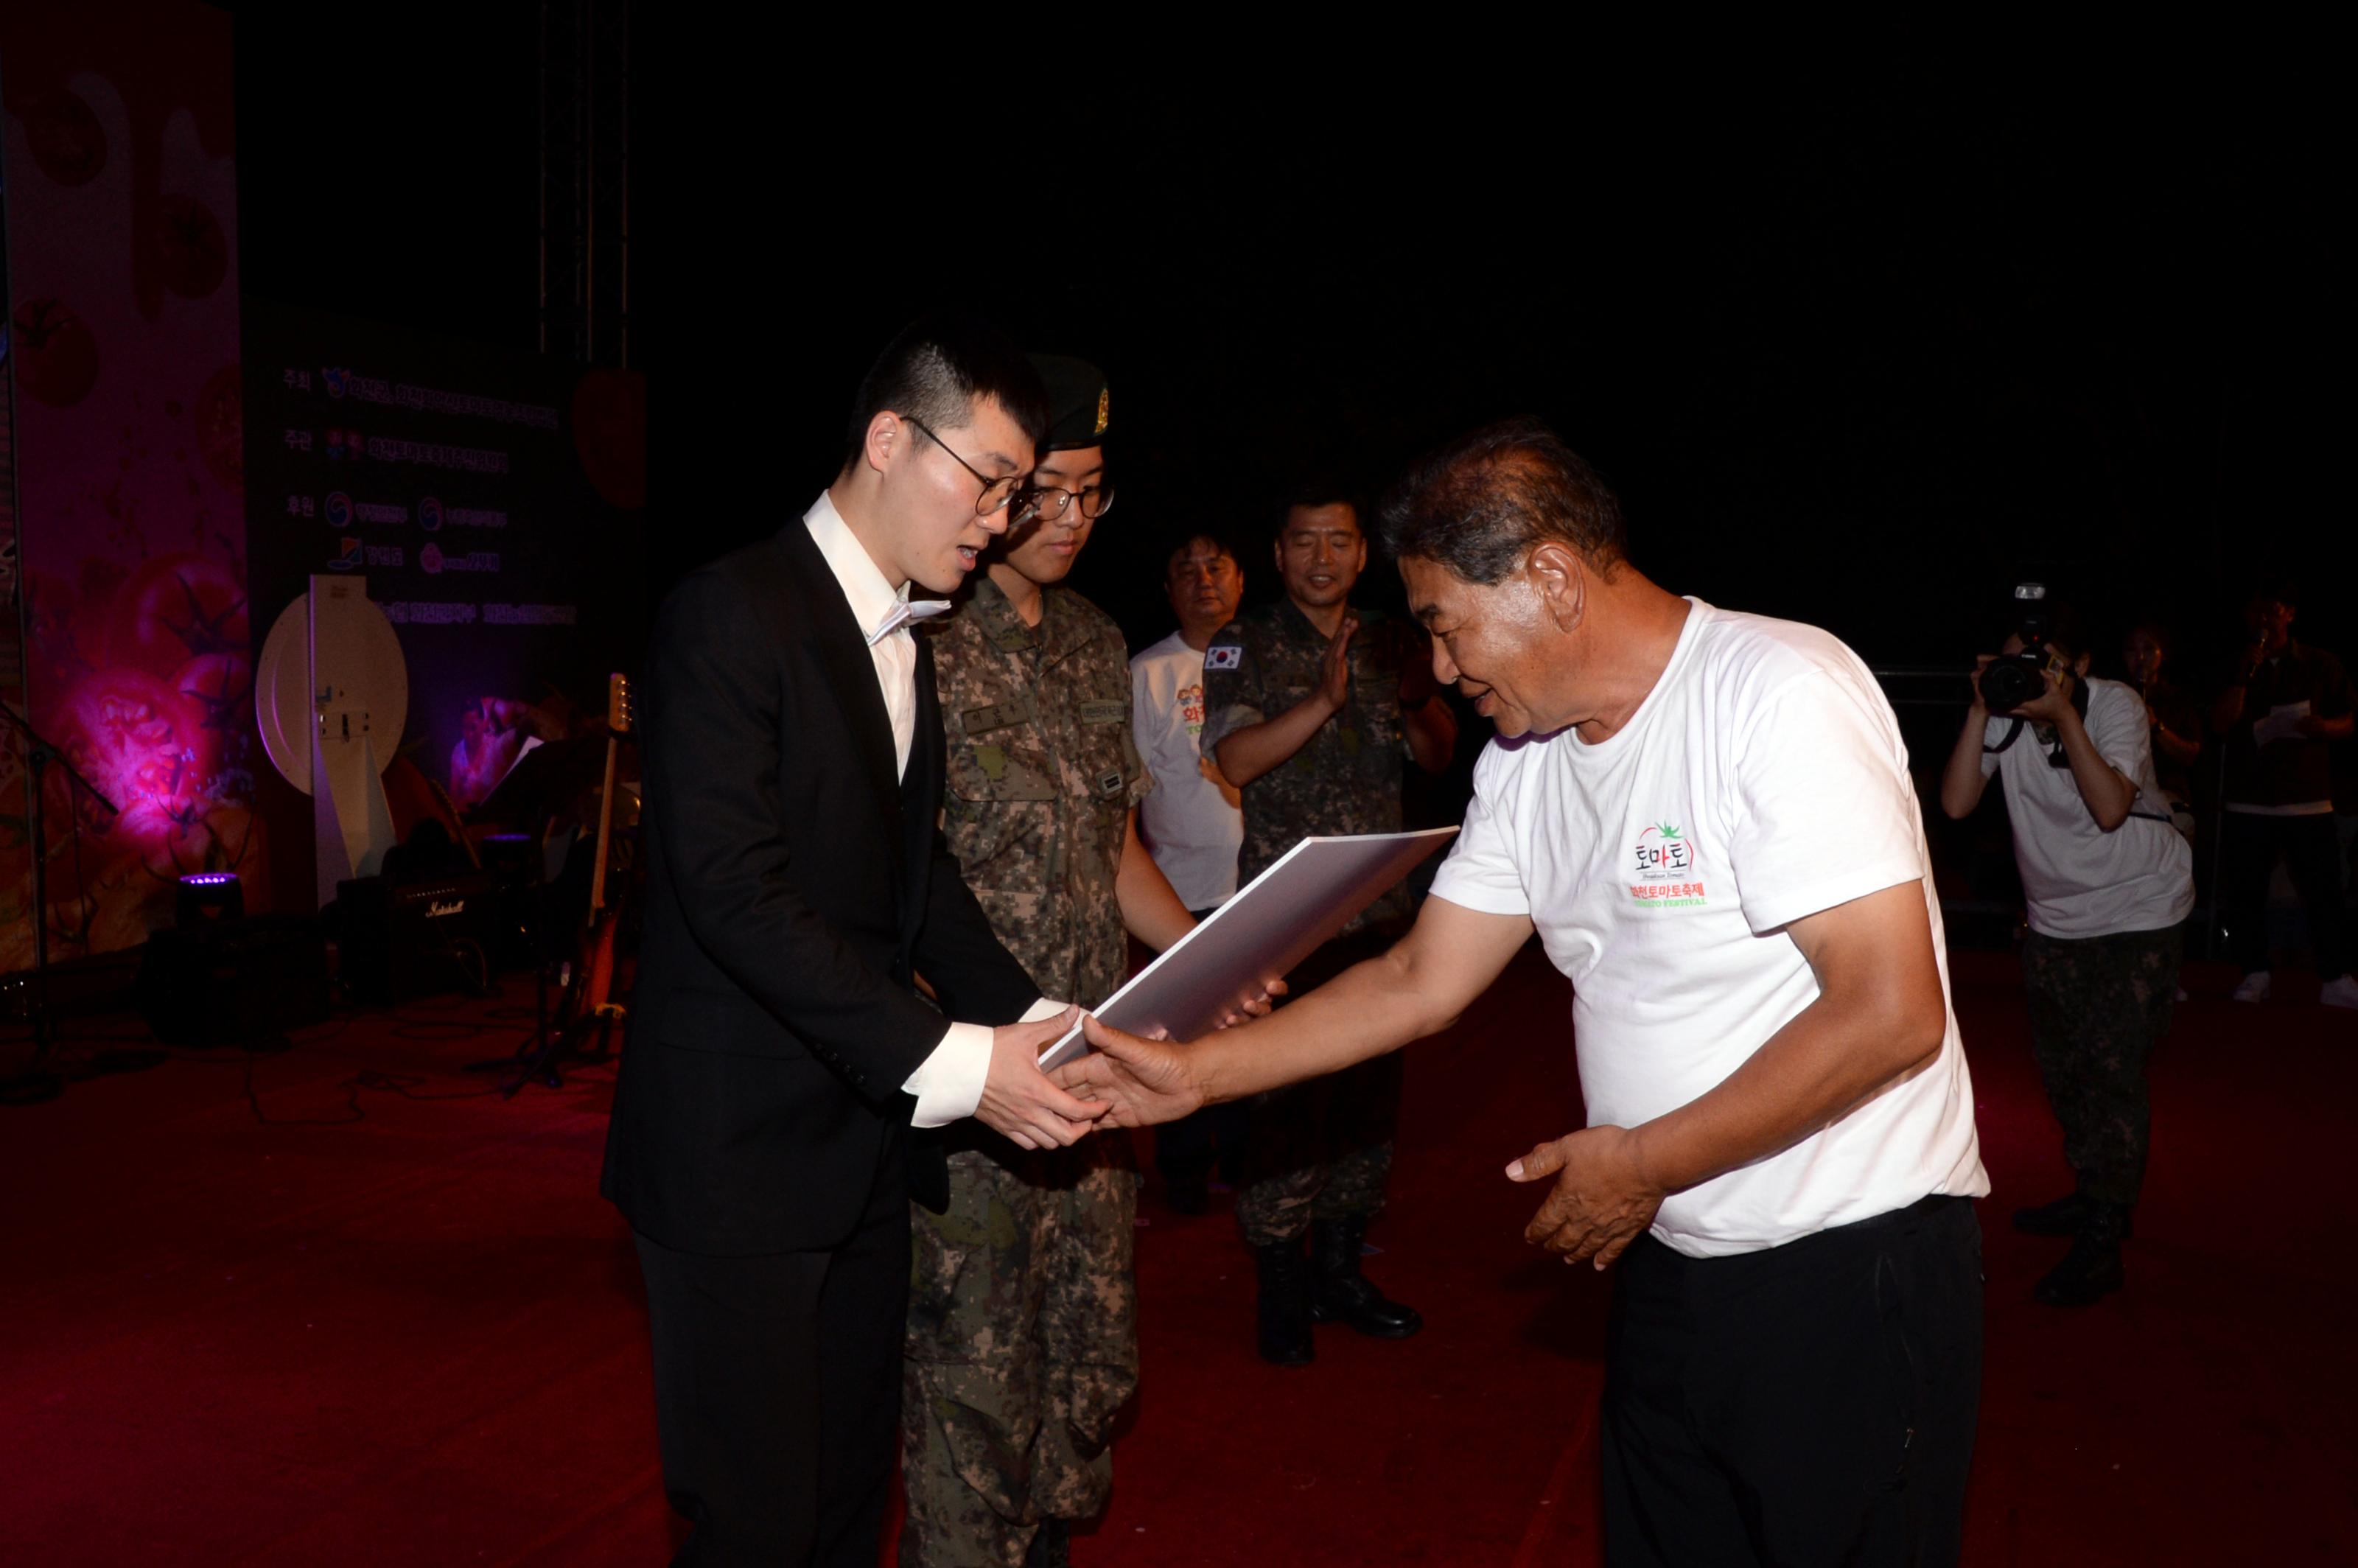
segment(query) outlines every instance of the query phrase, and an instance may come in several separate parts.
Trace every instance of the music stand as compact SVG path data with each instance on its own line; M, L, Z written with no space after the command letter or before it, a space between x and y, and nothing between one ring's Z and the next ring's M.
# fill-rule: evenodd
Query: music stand
M601 1060L607 1055L611 1022L590 1016L575 1016L571 1003L577 987L586 979L550 938L550 925L563 931L571 924L556 905L565 878L550 881L538 846L547 823L603 777L606 736L603 732L540 744L524 754L467 816L475 822L532 823L535 845L530 890L533 928L528 934L535 961L535 1029L512 1055L469 1064L468 1071L511 1075L501 1086L502 1096L512 1098L529 1081L562 1087L561 1065L568 1060ZM552 1018L549 995L552 970L557 971L557 1008ZM598 1047L586 1050L579 1042L596 1026Z

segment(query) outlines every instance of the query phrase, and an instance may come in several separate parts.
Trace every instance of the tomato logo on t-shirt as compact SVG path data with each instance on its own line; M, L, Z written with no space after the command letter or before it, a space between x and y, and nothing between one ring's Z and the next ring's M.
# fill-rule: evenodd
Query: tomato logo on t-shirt
M1655 823L1642 829L1634 847L1632 871L1638 880L1628 886L1632 902L1657 907L1682 907L1700 905L1707 902L1693 842L1677 824Z

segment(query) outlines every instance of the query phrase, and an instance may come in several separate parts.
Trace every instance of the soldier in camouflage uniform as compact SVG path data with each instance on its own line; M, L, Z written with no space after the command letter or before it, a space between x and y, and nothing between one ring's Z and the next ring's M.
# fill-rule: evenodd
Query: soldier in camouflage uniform
M1249 881L1304 837L1393 832L1401 829L1404 760L1437 774L1446 767L1456 738L1454 714L1437 696L1426 639L1415 626L1349 605L1348 596L1367 561L1367 544L1352 504L1314 491L1288 509L1274 551L1285 598L1246 613L1214 636L1205 654L1203 751L1240 790L1245 827L1238 881ZM1262 1357L1282 1366L1312 1360L1311 1322L1340 1319L1376 1337L1408 1337L1422 1326L1414 1310L1386 1299L1359 1269L1365 1230L1382 1205L1401 1091L1401 1056L1397 1052L1255 1100L1250 1141L1256 1178L1240 1193L1237 1214L1260 1271L1258 1339ZM1295 995L1386 947L1408 925L1407 891L1394 887L1290 979Z
M1132 1254L1138 1178L1126 1137L1088 1139L1070 1148L1027 1152L977 1124L950 1130L950 1206L940 1217L914 1208L912 1296L904 1358L903 1426L907 1511L900 1561L934 1568L1062 1563L1066 1522L1096 1516L1109 1492L1112 1422L1136 1386L1138 1367ZM944 830L995 933L1048 996L1095 1006L1120 985L1127 967L1126 925L1151 946L1166 946L1194 923L1136 837L1134 808L1152 785L1130 730L1130 677L1123 638L1111 620L1078 594L1058 586L1112 492L1103 480L1105 384L1085 362L1037 358L1058 415L1033 480L1037 521L1017 525L963 608L931 633L948 752Z

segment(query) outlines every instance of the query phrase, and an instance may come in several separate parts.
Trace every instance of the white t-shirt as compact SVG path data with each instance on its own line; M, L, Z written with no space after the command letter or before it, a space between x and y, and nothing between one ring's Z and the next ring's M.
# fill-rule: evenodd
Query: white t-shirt
M1235 795L1199 752L1199 737L1204 722L1203 655L1175 632L1132 659L1133 731L1156 786L1141 804L1141 826L1154 860L1186 908L1200 911L1218 905L1235 893L1244 821Z
M1894 716L1867 669L1842 643L1816 628L1726 611L1693 600L1671 661L1628 725L1605 741L1587 745L1572 731L1488 745L1476 768L1476 798L1433 894L1477 912L1530 915L1555 965L1574 981L1576 1057L1590 1125L1637 1126L1688 1104L1720 1084L1820 993L1812 971L1784 927L1796 919L1904 882L1922 884L1946 1000L1948 970L1920 814ZM1935 1062L1790 1148L1668 1197L1651 1227L1656 1238L1687 1256L1714 1257L1762 1249L1905 1206L1930 1194L1985 1195L1969 1077L1952 1011Z
M2152 762L2147 709L2136 690L2118 682L2091 678L2085 726L2099 755L2138 786L2133 812L2151 814L2158 821L2133 815L2109 834L2097 827L2069 767L2050 763L2051 749L2028 723L2004 752L1982 754L1981 773L2000 775L2011 820L2015 852L2033 930L2049 937L2072 939L2172 927L2186 917L2194 903L2191 849L2174 827ZM1992 717L1985 730L1985 747L1999 745L2016 726L2013 718Z

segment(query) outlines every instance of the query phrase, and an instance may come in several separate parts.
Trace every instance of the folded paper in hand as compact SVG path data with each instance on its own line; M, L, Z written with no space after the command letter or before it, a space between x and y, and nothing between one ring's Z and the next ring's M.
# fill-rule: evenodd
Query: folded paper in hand
M1296 966L1455 835L1455 827L1412 832L1303 839L1093 1011L1103 1022L1136 1034L1164 1033L1173 1040L1186 1041L1208 1033ZM1088 1049L1077 1026L1045 1049L1039 1059L1044 1071L1079 1057Z
M2265 746L2278 741L2299 737L2300 721L2310 715L2311 706L2308 699L2275 706L2267 716L2256 721L2255 727L2255 744Z

